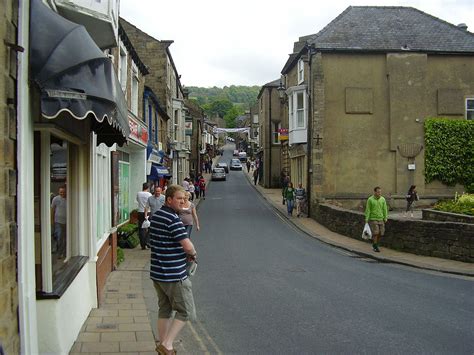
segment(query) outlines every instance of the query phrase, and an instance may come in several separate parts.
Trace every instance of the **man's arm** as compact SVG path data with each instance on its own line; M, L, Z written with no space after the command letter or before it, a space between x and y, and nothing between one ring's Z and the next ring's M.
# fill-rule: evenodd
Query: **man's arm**
M365 215L365 222L367 223L369 219L370 215L370 201L368 198L366 202Z
M184 238L186 239L181 240L180 243L187 255L189 255L193 260L197 258L196 257L197 254L193 244L189 238Z

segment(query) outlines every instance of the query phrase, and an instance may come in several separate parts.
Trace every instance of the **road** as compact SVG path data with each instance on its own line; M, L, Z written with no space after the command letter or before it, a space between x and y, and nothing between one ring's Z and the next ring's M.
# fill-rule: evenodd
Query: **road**
M271 208L259 195L241 171L231 171L226 182L210 182L206 200L199 204L198 212L201 223L201 232L193 231L193 240L198 251L199 262L197 273L192 277L198 321L186 328L181 337L182 341L177 347L182 353L269 354L363 353L368 354L474 354L474 279L427 272L391 264L382 264L350 254L322 243L297 230ZM233 147L227 147L222 160L229 162Z

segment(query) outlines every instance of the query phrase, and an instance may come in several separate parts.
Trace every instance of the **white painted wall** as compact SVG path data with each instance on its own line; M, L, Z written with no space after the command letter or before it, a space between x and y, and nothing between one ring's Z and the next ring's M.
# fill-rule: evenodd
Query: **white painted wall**
M39 350L39 354L68 354L74 343L78 335L92 308L97 308L96 283L96 262L88 262L82 269L69 287L60 299L50 300L39 300L36 302L37 314L37 322Z

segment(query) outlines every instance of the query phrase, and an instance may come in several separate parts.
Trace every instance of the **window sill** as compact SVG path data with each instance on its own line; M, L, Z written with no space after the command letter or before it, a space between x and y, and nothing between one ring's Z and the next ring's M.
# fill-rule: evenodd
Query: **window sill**
M59 299L65 292L75 279L83 267L88 261L88 257L84 256L75 256L70 259L67 263L65 263L58 277L54 280L53 285L53 291L50 293L39 291L36 292L36 300L49 299Z

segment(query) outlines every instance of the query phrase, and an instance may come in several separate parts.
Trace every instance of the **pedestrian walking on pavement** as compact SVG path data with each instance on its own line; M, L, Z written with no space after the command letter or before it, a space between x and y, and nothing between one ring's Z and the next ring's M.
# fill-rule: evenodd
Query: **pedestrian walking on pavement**
M154 189L154 195L150 196L147 201L144 212L145 218L150 217L164 205L165 201L165 196L166 195L162 194L162 190L161 187L157 186Z
M200 195L199 182L200 177L202 174L203 173L199 173L196 177L194 183L195 191L195 195L196 199L199 199Z
M190 197L190 201L194 201L195 193L195 188L194 183L191 179L189 182L189 189Z
M159 339L156 350L159 354L166 355L176 354L173 348L174 341L188 321L195 319L196 314L191 282L186 271L186 261L196 261L197 254L193 244L189 238L185 228L177 213L183 207L185 191L180 185L170 185L166 192L166 201L164 206L152 216L150 229L151 257L150 276L153 281L158 297L158 324L157 324Z
M297 217L300 217L302 213L302 210L306 200L306 192L304 188L302 187L302 183L299 183L297 188L295 189L296 209Z
M365 222L369 224L372 234L373 242L372 246L374 252L380 252L379 248L379 244L380 238L384 236L385 230L385 224L387 220L388 216L388 210L385 198L381 194L381 188L378 186L374 188L374 194L368 198L366 205L365 214Z
M206 181L202 175L201 175L199 179L199 189L200 197L202 197L204 201L205 200L206 190Z
M149 189L149 185L145 182L142 186L142 191L137 192L136 200L138 203L138 231L140 243L142 250L149 248L148 235L148 230L141 227L145 219L145 208L149 197L153 195L148 191Z
M190 200L190 192L185 193L184 203L182 207L179 212L179 216L185 227L189 238L191 238L191 233L194 224L197 230L200 230L199 220L197 214L195 206Z
M258 177L258 169L255 169L253 172L254 185L257 185Z
M283 194L283 199L285 200L287 207L288 216L292 216L293 208L294 208L295 196L295 190L293 186L293 183L290 181L287 186L283 191L282 196Z
M247 171L250 172L250 170L251 164L249 160L248 159L246 163L247 169Z
M188 192L189 190L189 179L186 177L185 177L182 183L182 185L185 191Z
M407 193L406 198L407 204L405 214L406 217L409 210L411 215L412 219L414 217L413 212L413 206L414 202L419 200L416 189L416 185L411 185Z

